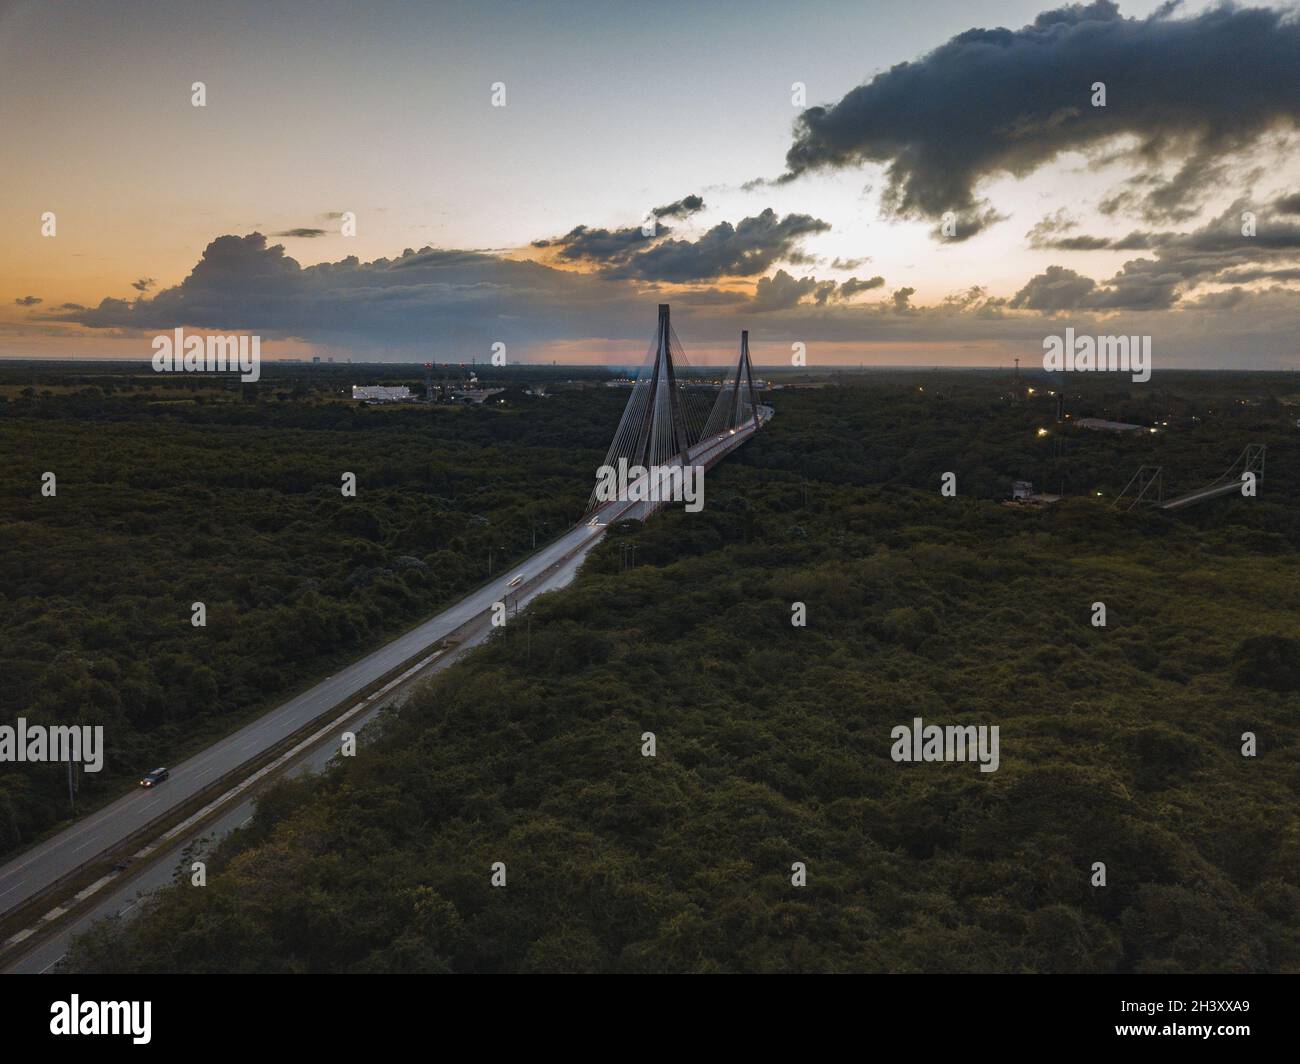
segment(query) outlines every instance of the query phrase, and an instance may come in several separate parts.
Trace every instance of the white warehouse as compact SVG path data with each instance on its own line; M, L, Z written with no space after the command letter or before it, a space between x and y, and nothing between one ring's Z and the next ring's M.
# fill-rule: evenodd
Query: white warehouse
M380 401L397 401L411 398L410 389L406 386L391 387L385 386L354 386L352 388L352 399L357 400Z

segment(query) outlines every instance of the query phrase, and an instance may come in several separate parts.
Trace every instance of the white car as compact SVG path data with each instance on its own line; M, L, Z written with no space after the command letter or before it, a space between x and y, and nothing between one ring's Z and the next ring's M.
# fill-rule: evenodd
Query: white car
M516 587L524 580L524 574L520 573L508 582L508 587Z

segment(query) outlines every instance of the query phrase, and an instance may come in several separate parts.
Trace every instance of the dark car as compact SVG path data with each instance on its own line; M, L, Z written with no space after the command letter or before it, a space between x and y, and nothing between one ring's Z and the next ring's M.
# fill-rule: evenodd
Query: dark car
M160 767L153 770L140 779L139 785L146 788L152 787L168 779L170 774L168 769L164 767Z

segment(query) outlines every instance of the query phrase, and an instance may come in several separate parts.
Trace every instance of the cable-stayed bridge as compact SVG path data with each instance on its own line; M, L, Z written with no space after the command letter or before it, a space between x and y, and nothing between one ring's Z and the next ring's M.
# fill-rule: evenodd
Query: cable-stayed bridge
M304 738L343 710L357 713L380 686L410 681L441 654L444 664L486 637L496 607L518 605L535 595L566 584L588 551L602 539L607 525L625 518L645 519L663 502L631 499L594 500L583 520L540 549L427 620L172 767L169 783L156 790L133 789L0 865L0 965L42 972L61 954L72 927L132 903L134 878L168 855L169 839L181 843L240 806L242 791L272 769L264 762L311 740ZM772 416L772 409L758 404L749 359L747 333L742 333L738 358L715 396L712 373L706 381L692 370L671 327L668 305L661 305L656 338L639 373L605 461L647 467L710 467L743 443ZM337 728L326 742L337 741Z
M669 304L659 304L657 332L632 384L632 391L601 469L641 470L633 480L643 488L660 472L688 466L710 467L756 432L773 414L772 408L758 404L750 360L747 330L742 331L737 363L724 377L715 397L711 382L697 379L671 324ZM602 498L599 477L587 507L601 523L628 517L643 518L663 504L659 501L638 501L633 509L614 505L621 500Z
M1143 466L1133 476L1112 503L1113 509L1125 504L1122 509L1131 510L1143 503L1167 510L1175 510L1213 498L1241 492L1244 474L1251 473L1258 480L1263 479L1267 445L1259 444L1248 444L1225 473L1209 484L1169 500L1164 499L1163 466Z

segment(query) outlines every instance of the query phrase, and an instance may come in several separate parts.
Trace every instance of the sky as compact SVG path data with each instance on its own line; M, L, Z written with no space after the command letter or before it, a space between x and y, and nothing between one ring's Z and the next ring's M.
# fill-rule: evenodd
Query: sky
M152 337L172 329L260 335L269 356L485 362L499 341L514 361L638 363L665 301L689 357L703 365L730 360L746 327L756 363L781 364L800 343L812 364L1004 365L1041 356L1044 336L1064 331L1151 336L1156 367L1295 368L1300 274L1300 26L1294 8L1200 3L917 0L901 2L552 3L92 2L0 2L0 357L150 357Z

